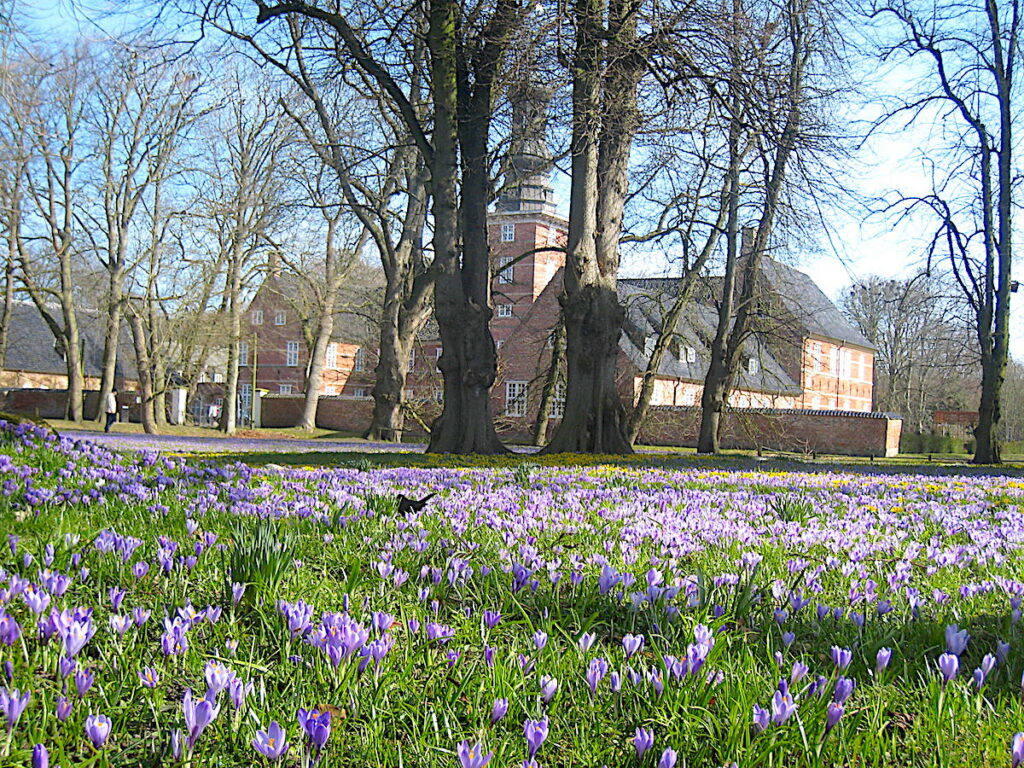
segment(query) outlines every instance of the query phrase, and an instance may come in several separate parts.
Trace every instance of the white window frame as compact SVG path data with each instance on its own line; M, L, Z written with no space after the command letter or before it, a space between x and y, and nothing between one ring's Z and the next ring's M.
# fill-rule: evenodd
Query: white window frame
M367 398L367 387L356 387L353 391L353 396L357 398Z
M513 256L504 256L498 259L497 280L498 284L512 284L514 281L514 273Z
M409 354L408 367L410 371L415 369L417 356L415 347L412 347Z
M515 223L506 223L501 225L501 242L515 242Z
M685 348L685 359L687 363L695 363L697 359L696 349L690 345Z
M366 370L366 353L364 348L360 347L356 349L354 356L353 367L353 371L361 372Z
M852 378L852 351L844 348L839 350L839 363L838 374L840 378Z
M747 366L746 364L747 373L751 375L756 375L759 370L759 362L757 358L752 356L747 359Z
M338 390L336 386L332 385L324 386L324 396L335 396L338 394Z
M528 382L523 380L511 380L506 382L505 393L505 415L512 417L522 417L526 416L527 408Z
M564 417L566 394L566 384L562 381L556 382L552 398L549 404L549 418L556 418L560 419Z
M496 316L499 318L505 318L514 317L513 305L510 303L503 302L496 305Z
M286 361L285 363L287 367L297 367L299 360L299 341L286 341Z
M253 310L251 318L251 325L263 325L263 310L257 309L258 310Z
M338 350L337 343L333 342L328 343L325 355L325 367L329 369L337 369L337 356Z
M279 310L275 312L274 319L274 326L281 326L286 325L287 321L287 312L283 310Z
M247 367L249 364L249 344L245 341L240 341L238 350L239 366L242 367Z
M293 388L291 384L279 384L279 394L288 395L292 394L292 390Z

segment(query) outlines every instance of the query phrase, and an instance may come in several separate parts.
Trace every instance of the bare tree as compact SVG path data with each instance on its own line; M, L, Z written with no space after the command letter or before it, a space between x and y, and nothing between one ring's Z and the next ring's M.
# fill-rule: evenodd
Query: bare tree
M927 211L938 224L930 248L946 258L973 312L980 351L982 379L974 463L999 463L1000 457L997 435L1001 411L1001 391L1008 358L1014 193L1019 171L1016 166L1013 124L1019 108L1014 78L1021 49L1021 9L1020 0L994 0L921 4L908 0L873 3L872 16L886 20L883 35L897 34L896 40L885 45L880 55L887 60L921 58L929 64L929 74L885 116L908 115L917 123L939 119L942 127L936 138L942 159L933 166L934 189L929 195L903 198L904 209Z

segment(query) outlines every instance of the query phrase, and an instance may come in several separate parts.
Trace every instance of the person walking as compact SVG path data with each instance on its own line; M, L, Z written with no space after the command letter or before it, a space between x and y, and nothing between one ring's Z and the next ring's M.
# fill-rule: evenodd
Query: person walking
M110 433L112 426L117 420L117 413L118 409L117 398L117 390L113 389L107 394L105 404L105 412L106 418L104 432Z

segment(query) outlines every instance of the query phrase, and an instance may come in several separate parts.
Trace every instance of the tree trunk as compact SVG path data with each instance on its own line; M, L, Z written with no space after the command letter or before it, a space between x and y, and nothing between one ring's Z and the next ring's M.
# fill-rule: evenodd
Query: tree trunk
M543 389L533 433L533 445L538 446L543 446L546 440L550 417L550 410L555 398L558 382L562 375L562 368L565 362L565 328L563 320L560 316L553 333L551 357Z
M366 438L374 441L401 442L404 425L404 416L401 407L406 382L409 353L413 339L400 333L400 298L390 295L385 302L380 327L378 361L375 371L375 382L372 393L374 400L373 417Z
M136 311L129 311L129 324L132 336L136 360L136 366L139 374L140 416L144 432L148 434L158 434L154 417L153 408L154 404L150 365L145 329L141 318Z
M489 327L489 264L486 225L486 210L489 188L487 143L491 106L490 88L478 80L460 121L456 31L457 4L452 0L431 0L428 39L432 63L431 77L434 106L433 154L431 166L434 262L438 275L435 285L435 309L443 350L439 364L444 380L444 407L431 429L428 453L503 453L507 451L496 435L490 408L490 389L496 377L496 349ZM460 137L463 163L462 186L462 259L459 253L459 141Z
M232 266L229 276L229 295L228 299L229 329L228 362L226 375L225 390L220 426L220 430L229 436L236 432L238 396L237 392L239 373L239 345L241 334L241 310L239 306L241 299L240 255L236 254L231 261Z
M124 270L122 266L116 266L110 270L108 280L107 307L105 323L99 402L105 402L105 396L115 388L116 368L121 326ZM98 408L96 422L103 422L105 415L102 408Z
M616 387L616 366L624 312L617 295L618 248L628 181L628 160L637 122L636 91L642 69L636 50L636 15L620 0L610 3L607 36L602 27L604 0L578 0L575 10L577 32L573 71L572 177L565 290L561 299L566 330L567 393L564 417L545 452L583 452L625 454L633 452L626 430L626 414ZM607 38L607 67L603 67L602 38Z
M297 428L307 431L312 431L316 425L316 418L322 380L323 364L334 328L334 301L329 295L318 319L316 336L311 353L305 384L305 391L303 411Z
M14 292L14 281L15 259L12 247L5 267L4 280L4 305L2 315L0 315L0 370L6 366L6 354L9 341L11 317L13 312Z

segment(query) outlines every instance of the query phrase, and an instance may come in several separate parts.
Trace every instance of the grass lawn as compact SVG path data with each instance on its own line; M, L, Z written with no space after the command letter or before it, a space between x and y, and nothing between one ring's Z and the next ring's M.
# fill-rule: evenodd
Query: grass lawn
M1024 482L1008 476L912 475L897 467L778 465L743 456L712 461L680 454L561 466L557 457L489 459L449 466L419 454L316 455L296 454L310 469L284 465L294 456L246 457L250 463L107 450L88 443L47 437L24 426L0 432L0 531L0 721L0 766L28 766L36 744L61 766L267 765L460 767L497 766L951 766L1010 766L1014 735L1023 729ZM398 510L398 494L418 499L434 493L421 509Z

